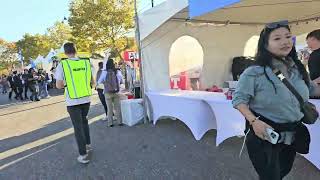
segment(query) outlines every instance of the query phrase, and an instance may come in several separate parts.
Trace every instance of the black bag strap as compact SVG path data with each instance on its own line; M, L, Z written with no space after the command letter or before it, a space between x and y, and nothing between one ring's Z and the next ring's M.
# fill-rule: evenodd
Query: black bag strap
M302 97L292 85L285 77L281 71L277 69L274 69L273 71L275 74L280 80L281 81L282 81L287 88L292 92L299 102L301 107L303 107L305 102L304 101Z

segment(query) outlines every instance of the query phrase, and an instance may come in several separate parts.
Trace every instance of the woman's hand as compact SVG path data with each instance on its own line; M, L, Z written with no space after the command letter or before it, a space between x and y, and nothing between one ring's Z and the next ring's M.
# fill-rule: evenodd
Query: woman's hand
M264 140L266 140L267 139L266 128L269 128L274 129L271 126L262 121L257 119L257 121L256 119L253 123L252 121L252 127L254 131L255 134L260 138Z

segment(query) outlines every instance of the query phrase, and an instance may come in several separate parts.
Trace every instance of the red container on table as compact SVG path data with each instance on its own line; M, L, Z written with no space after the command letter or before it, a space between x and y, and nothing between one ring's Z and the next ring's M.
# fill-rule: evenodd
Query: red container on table
M178 82L179 84L178 85L181 90L187 90L188 88L188 77L186 73L187 72L181 72L180 75L180 81Z

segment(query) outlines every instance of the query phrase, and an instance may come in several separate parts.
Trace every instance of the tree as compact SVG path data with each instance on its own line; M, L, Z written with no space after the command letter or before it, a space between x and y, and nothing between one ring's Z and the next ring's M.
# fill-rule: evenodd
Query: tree
M27 34L24 35L23 38L16 43L19 50L20 48L22 52L22 56L24 57L25 61L25 63L29 63L30 58L34 59L39 55L45 55L49 52L52 47L50 44L50 37L46 35L42 35L38 34L34 35L31 35L27 33Z
M18 51L15 43L11 43L4 41L6 40L0 39L0 70L7 69L11 69L11 68L14 64L18 64L19 62L17 61L18 59L17 53Z
M112 49L116 56L121 58L121 52L128 48L132 44L130 38L127 37L128 33L133 29L134 25L134 11L133 0L103 0L87 1L75 0L70 4L70 9L71 15L69 19L69 23L72 29L72 33L74 37L77 37L76 41L78 48L82 48L85 44L92 54L106 48L112 48Z
M50 41L50 44L53 49L57 49L61 47L61 46L65 41L69 41L72 40L71 28L69 25L62 22L56 22L53 26L47 29L47 35Z

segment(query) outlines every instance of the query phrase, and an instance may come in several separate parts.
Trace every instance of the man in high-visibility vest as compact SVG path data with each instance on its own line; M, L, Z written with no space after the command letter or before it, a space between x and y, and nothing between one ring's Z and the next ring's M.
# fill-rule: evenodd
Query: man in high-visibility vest
M89 163L90 160L88 155L91 150L91 146L89 128L87 117L90 106L90 97L92 94L92 87L95 87L95 82L93 74L93 68L91 64L89 59L80 59L76 57L76 49L74 43L64 43L64 49L65 53L69 58L61 61L56 70L55 76L56 78L56 86L60 89L65 88L65 94L66 100L67 110L70 116L74 128L74 132L80 155L77 159L80 163Z

